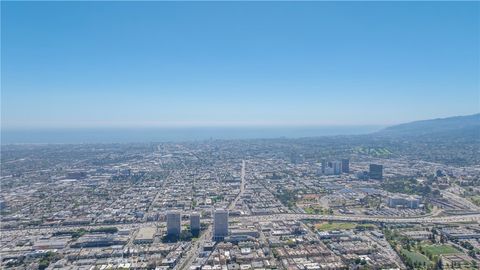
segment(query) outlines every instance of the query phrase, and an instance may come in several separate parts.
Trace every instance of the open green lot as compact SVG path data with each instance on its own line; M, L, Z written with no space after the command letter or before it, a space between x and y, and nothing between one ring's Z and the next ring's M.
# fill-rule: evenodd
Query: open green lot
M448 245L424 245L426 246L422 246L422 249L425 254L432 256L436 256L444 254L448 254L459 253L461 252L452 246Z
M323 209L322 207L318 206L309 206L302 209L308 214L329 214L329 213L328 209Z
M411 262L410 266L411 265L416 265L416 264L420 265L424 265L427 266L432 264L432 262L424 255L420 253L413 251L409 251L405 249L402 249L401 252L402 255L405 256L406 260Z
M469 198L475 205L480 206L480 196L476 195L477 196L472 196Z
M384 147L376 147L358 146L360 147L355 147L353 150L354 153L360 154L373 156L378 157L384 157L389 156L393 154L390 150Z
M315 228L320 231L324 231L341 230L346 230L353 229L358 225L355 223L343 223L335 222L329 223L325 222L327 223L321 223L315 224Z

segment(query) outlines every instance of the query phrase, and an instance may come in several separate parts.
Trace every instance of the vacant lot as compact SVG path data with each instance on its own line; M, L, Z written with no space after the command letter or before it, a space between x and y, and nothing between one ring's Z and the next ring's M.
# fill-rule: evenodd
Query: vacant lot
M476 195L477 196L473 196L469 198L475 205L480 206L480 196Z
M423 265L427 266L432 264L430 260L424 255L420 253L413 251L409 251L405 249L401 249L401 254L405 256L407 261L411 262L410 265Z
M389 149L382 147L368 147L360 146L353 149L353 152L358 154L374 156L375 157L385 157L389 156L393 154Z
M323 223L315 224L315 228L320 231L324 231L341 230L353 229L355 228L357 224L353 223L339 223L333 222L335 223Z
M461 252L452 246L448 245L426 245L421 247L424 253L428 256L436 256L444 254L448 254L459 253Z

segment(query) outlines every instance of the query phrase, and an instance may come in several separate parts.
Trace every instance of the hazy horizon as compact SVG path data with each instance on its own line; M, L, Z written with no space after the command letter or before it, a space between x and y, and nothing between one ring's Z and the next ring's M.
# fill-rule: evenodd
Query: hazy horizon
M213 139L263 139L286 138L318 137L325 136L350 135L358 135L371 133L380 130L384 126L306 126L302 127L298 126L284 127L261 127L257 126L249 127L155 127L133 128L94 128L32 129L28 128L18 129L3 129L1 136L1 144L35 144L80 143L135 143L195 141Z
M196 125L189 126L185 125L157 126L119 126L87 127L78 126L70 127L40 127L2 128L0 145L14 144L67 144L90 143L133 143L201 141L212 139L216 140L247 139L305 138L310 137L337 136L362 135L370 134L395 125L306 125L299 124L295 125L212 125L208 126ZM438 117L430 119L420 119L415 121L397 124L406 124L419 121L471 116L469 115L457 115L448 117Z

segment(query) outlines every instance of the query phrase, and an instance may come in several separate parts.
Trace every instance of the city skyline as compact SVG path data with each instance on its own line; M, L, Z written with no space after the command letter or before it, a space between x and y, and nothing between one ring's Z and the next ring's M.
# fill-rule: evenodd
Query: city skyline
M316 1L1 1L0 246L0 269L81 270L361 270L369 269L418 270L480 269L480 2Z
M479 113L479 36L478 2L461 3L441 2L408 2L333 3L329 2L277 3L268 2L230 3L102 2L46 3L2 2L2 129L35 128L68 128L232 126L316 126L389 125L418 120Z

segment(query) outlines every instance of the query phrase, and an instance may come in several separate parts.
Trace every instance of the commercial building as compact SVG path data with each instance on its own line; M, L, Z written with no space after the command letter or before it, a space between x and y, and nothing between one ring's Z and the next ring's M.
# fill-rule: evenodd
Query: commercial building
M344 161L330 161L328 162L324 159L322 159L321 164L321 169L320 174L325 175L338 175L342 173L342 162Z
M181 216L179 212L177 211L168 211L167 214L166 218L167 220L167 235L170 236L179 236L181 232Z
M218 209L214 211L214 218L213 235L213 239L216 241L220 241L224 239L224 237L228 236L228 210Z
M469 269L471 266L471 261L472 261L470 257L464 254L444 254L440 256L440 260L442 269Z
M325 169L325 173L323 174L328 175L333 175L334 173L334 168L330 166L327 166Z
M156 227L144 227L140 228L134 240L134 244L149 244L153 243L156 231Z
M447 237L449 239L457 240L474 239L480 239L480 230L476 229L464 228L453 227L455 228L442 228L441 233Z
M342 173L347 173L351 172L349 170L349 159L342 159L341 163L342 162L341 166L342 168Z
M374 164L370 164L369 167L369 175L370 179L381 180L383 179L383 165Z
M322 159L321 164L321 173L324 174L325 174L326 170L326 167L327 163L326 159Z
M254 238L258 238L260 235L258 231L257 230L245 229L232 229L230 233L230 236L243 236L241 235L249 236Z
M34 243L33 248L33 249L38 250L58 249L62 249L65 248L68 243L72 239L69 237L62 237L60 238L44 239L40 239Z
M192 213L190 216L190 229L193 235L198 235L198 234L200 230L200 214L196 213Z
M332 164L333 172L333 174L337 175L341 174L342 170L342 162L338 161L334 161L330 164Z
M388 206L393 208L400 207L410 208L414 209L419 207L420 203L419 199L413 196L393 196L389 197L387 202Z
M82 248L99 247L103 247L115 245L124 245L128 242L128 237L124 236L123 237L110 234L86 234L80 237L79 237L77 241L70 246L73 248Z

